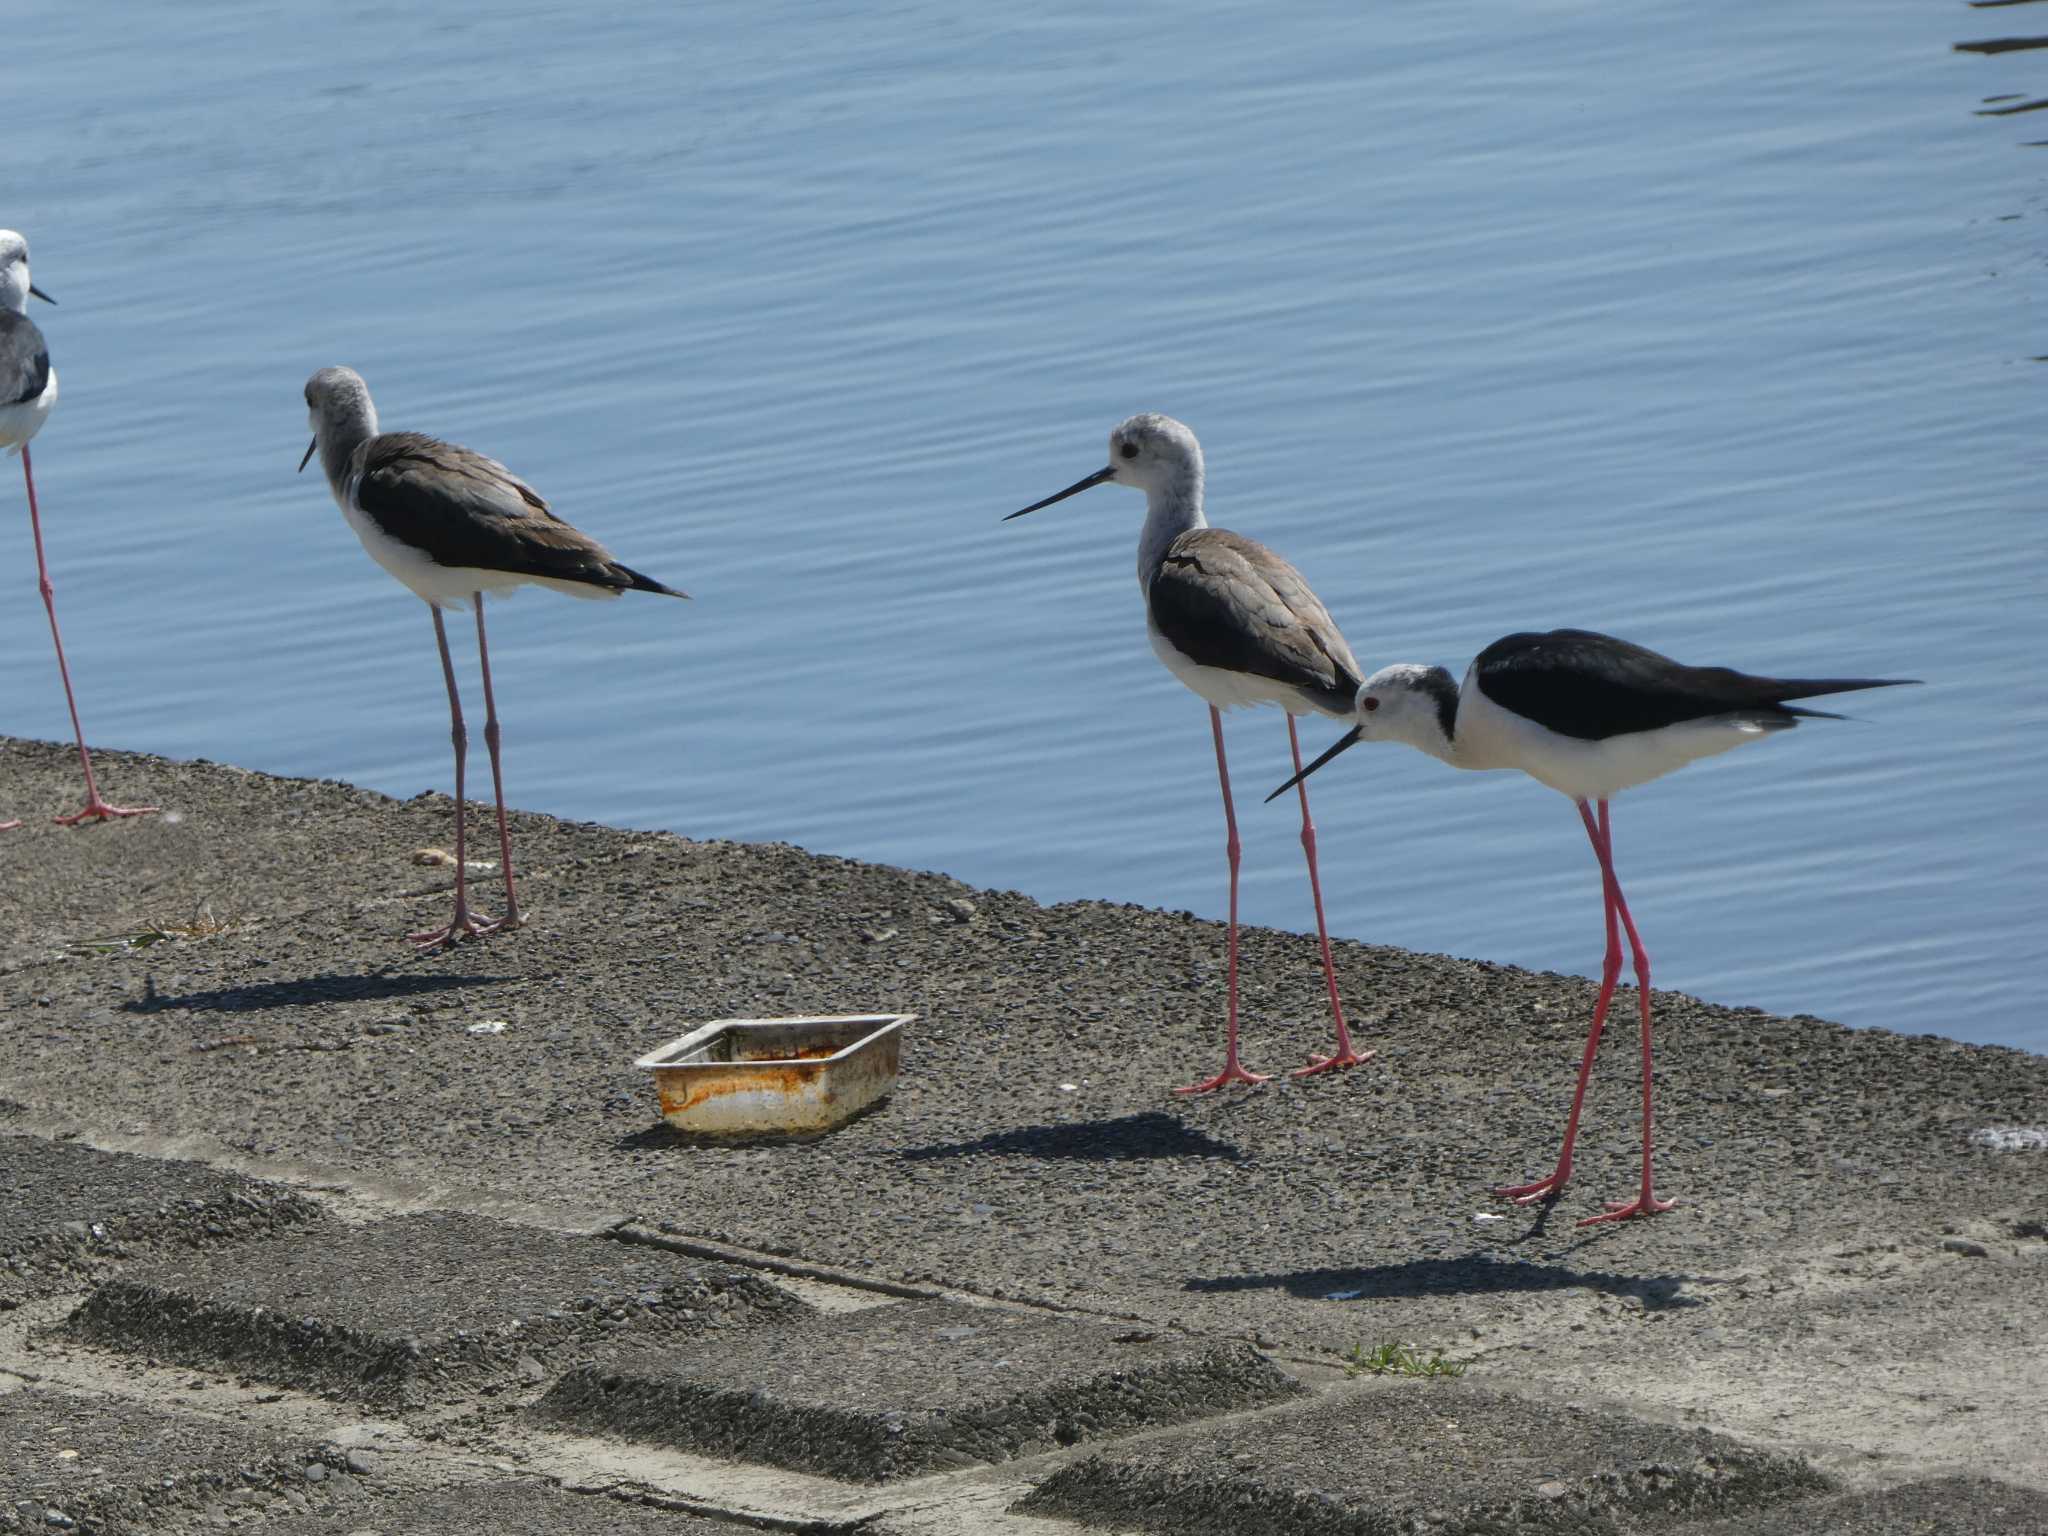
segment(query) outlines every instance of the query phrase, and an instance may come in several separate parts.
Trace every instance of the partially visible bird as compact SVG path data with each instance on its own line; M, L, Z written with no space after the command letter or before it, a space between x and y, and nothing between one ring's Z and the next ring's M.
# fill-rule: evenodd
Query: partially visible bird
M1238 534L1208 525L1204 509L1204 460L1194 432L1171 417L1148 413L1131 416L1111 431L1109 466L1009 517L1019 517L1106 482L1143 489L1149 506L1139 541L1137 568L1152 648L1173 675L1208 703L1226 817L1229 888L1226 1061L1218 1075L1175 1091L1200 1094L1231 1084L1265 1081L1241 1066L1238 1048L1237 929L1240 846L1225 755L1220 709L1274 702L1286 711L1294 766L1302 767L1294 716L1309 713L1348 718L1362 674L1336 623L1297 570L1272 550ZM1301 1075L1357 1065L1374 1054L1355 1051L1346 1025L1331 956L1318 875L1316 835L1303 787L1301 838L1308 864L1326 986L1336 1032L1335 1049L1295 1072Z
M500 765L500 737L485 636L483 596L533 584L584 598L614 598L628 589L681 598L686 595L616 561L602 545L556 515L542 496L499 463L465 448L414 432L380 433L374 404L362 376L344 366L314 372L304 388L313 437L299 469L318 451L335 501L371 556L430 606L450 705L455 765L455 909L449 925L410 936L423 948L520 925ZM441 610L475 604L480 665L487 716L484 736L490 755L506 897L504 917L479 920L468 908L465 877L464 780L467 737Z
M1652 1186L1652 1079L1650 965L1613 866L1609 798L1695 761L1791 728L1804 718L1841 718L1790 701L1915 682L1909 679L1779 679L1682 664L1636 644L1585 630L1511 634L1481 651L1459 684L1444 667L1395 664L1368 677L1357 695L1354 728L1267 799L1275 798L1359 741L1400 741L1461 769L1518 769L1575 801L1601 869L1607 947L1600 987L1556 1170L1541 1180L1494 1191L1521 1204L1557 1196L1569 1178L1583 1097L1622 961L1617 923L1628 935L1639 992L1642 1070L1642 1167L1639 1193L1579 1225L1660 1213L1675 1202L1655 1198Z
M53 818L61 825L150 814L157 808L112 806L101 796L84 739L54 607L54 587L45 557L29 444L43 426L58 396L58 380L42 333L26 313L26 300L32 296L53 304L54 300L31 282L28 247L24 237L14 230L0 230L0 449L11 449L22 457L40 591L48 617L86 785L87 804L75 814ZM0 831L20 826L17 820L0 824Z

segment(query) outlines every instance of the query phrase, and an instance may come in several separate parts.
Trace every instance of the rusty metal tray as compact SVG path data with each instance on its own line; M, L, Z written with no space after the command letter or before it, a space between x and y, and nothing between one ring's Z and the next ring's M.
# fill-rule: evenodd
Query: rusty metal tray
M901 1031L915 1013L716 1020L697 1028L634 1062L653 1075L664 1119L678 1131L705 1137L804 1136L827 1132L887 1099L898 1077Z

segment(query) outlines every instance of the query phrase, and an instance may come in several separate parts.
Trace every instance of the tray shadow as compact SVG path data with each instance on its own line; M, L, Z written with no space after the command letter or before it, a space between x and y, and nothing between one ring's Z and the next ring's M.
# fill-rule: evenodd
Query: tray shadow
M897 1154L905 1160L924 1161L986 1154L1031 1157L1049 1160L1136 1161L1160 1159L1205 1158L1241 1163L1246 1156L1235 1144L1216 1138L1174 1116L1158 1111L1148 1111L1109 1119L1019 1127L991 1133L969 1141L906 1148Z

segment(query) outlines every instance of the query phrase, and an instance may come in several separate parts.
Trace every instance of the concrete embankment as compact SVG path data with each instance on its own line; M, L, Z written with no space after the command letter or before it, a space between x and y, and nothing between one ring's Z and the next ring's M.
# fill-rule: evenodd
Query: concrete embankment
M0 837L0 1528L166 1531L718 1531L734 1518L865 1532L1366 1532L1433 1518L1438 1529L2048 1530L2048 1151L1994 1149L1979 1132L2048 1125L2048 1058L1659 997L1659 1190L1682 1203L1657 1221L1575 1228L1635 1178L1638 1096L1628 991L1592 1088L1576 1178L1552 1210L1516 1210L1486 1192L1553 1160L1594 990L1586 980L1346 942L1336 956L1368 1066L1189 1102L1167 1091L1213 1065L1220 1038L1221 927L1179 915L1092 902L1049 906L922 872L517 815L527 929L423 956L402 935L446 918L449 869L415 857L448 844L448 802L108 752L101 775L167 815L68 832L39 821ZM669 1133L634 1058L701 1020L911 1010L898 1089L883 1109L811 1143L706 1148ZM1313 936L1254 929L1242 952L1248 1063L1279 1071L1327 1043ZM76 762L56 745L0 741L0 811L64 806ZM1460 1380L1365 1374L1358 1361L1392 1340L1466 1364Z

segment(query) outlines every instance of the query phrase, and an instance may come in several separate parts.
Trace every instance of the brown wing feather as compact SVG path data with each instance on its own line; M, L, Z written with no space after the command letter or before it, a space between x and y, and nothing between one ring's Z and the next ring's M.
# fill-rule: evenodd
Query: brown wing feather
M554 514L542 496L498 462L473 451L422 434L392 433L373 438L362 448L355 503L382 531L423 551L438 564L573 581L618 590L651 583L618 564L603 545Z
M1340 713L1351 710L1363 675L1334 620L1297 570L1270 549L1225 529L1201 528L1186 531L1172 542L1147 592L1153 621L1174 646L1200 664L1299 686Z

